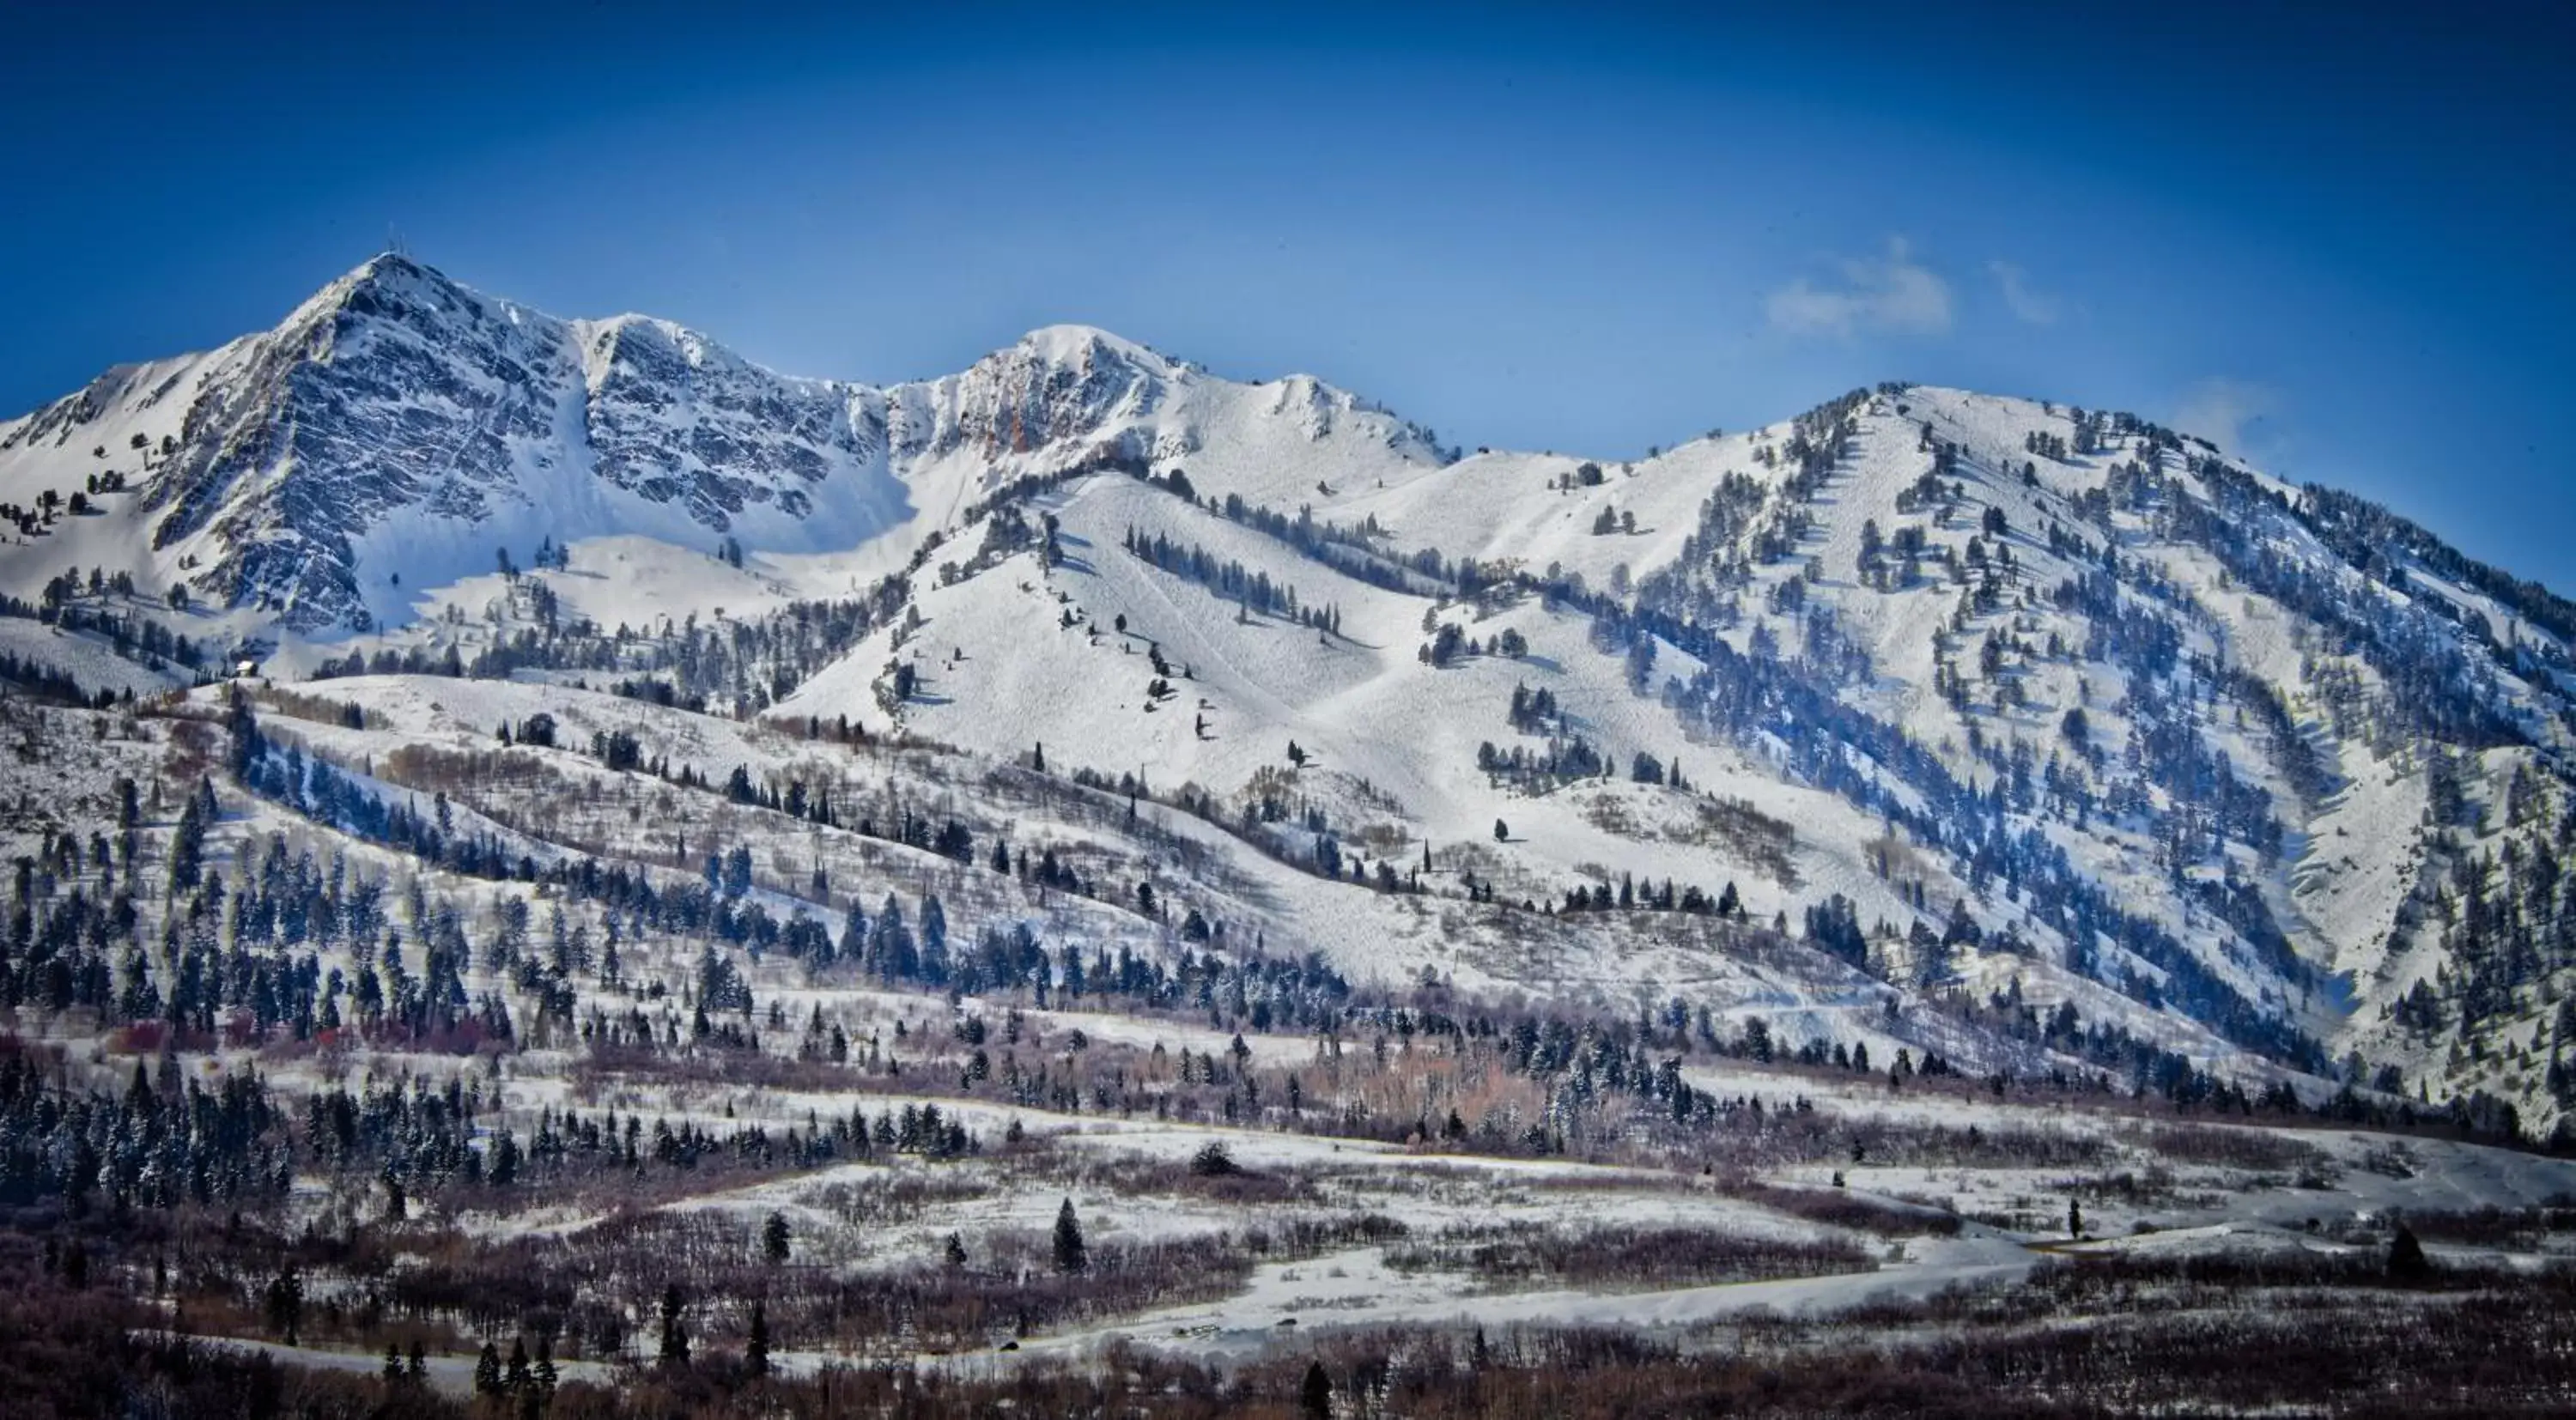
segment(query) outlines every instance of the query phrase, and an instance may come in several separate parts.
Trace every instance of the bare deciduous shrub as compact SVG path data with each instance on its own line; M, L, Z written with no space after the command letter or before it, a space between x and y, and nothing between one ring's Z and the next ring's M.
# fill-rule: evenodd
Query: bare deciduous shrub
M1845 1191L1778 1186L1746 1180L1728 1185L1729 1194L1814 1222L1889 1237L1956 1235L1962 1222L1955 1214L1922 1206L1906 1207L1881 1202Z
M1485 1286L1501 1289L1537 1286L1681 1286L1871 1271L1876 1265L1859 1246L1839 1239L1787 1240L1726 1233L1708 1227L1556 1229L1526 1225L1458 1229L1415 1239L1386 1251L1386 1264L1397 1269L1465 1272Z

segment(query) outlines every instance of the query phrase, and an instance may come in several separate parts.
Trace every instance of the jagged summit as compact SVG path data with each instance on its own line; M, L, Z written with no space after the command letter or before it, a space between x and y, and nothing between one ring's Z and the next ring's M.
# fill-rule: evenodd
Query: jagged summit
M1039 328L952 377L887 386L779 375L687 327L641 314L569 321L485 294L403 254L381 253L327 284L274 327L203 354L116 369L40 413L0 427L0 485L45 486L112 470L133 496L106 505L110 516L142 525L125 542L139 583L307 632L365 630L410 619L413 590L477 570L522 533L558 538L625 532L781 551L833 551L917 521L907 486L925 481L943 508L963 500L949 485L996 486L1022 474L1196 451L1216 426L1261 421L1230 386L1112 333L1077 324ZM1265 411L1298 442L1328 440L1336 420L1372 407L1318 385ZM1388 441L1372 423L1361 438Z
M434 268L395 251L376 253L319 289L288 315L281 325L291 327L330 313L336 313L357 300L362 306L381 295L393 296L405 291L462 294L467 290Z

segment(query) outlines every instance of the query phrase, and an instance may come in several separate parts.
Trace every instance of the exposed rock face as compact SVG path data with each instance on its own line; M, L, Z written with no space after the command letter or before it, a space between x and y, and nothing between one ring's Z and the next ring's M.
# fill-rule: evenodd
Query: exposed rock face
M883 459L884 435L873 392L841 383L782 378L752 366L693 332L667 322L622 318L580 329L584 428L599 478L655 503L679 503L697 523L721 531L747 510L769 505L792 519L812 513L817 489L840 467L877 465Z
M900 452L909 457L940 457L966 449L992 462L1050 449L1081 450L1113 426L1143 424L1167 406L1176 378L1184 378L1170 362L1127 342L1081 327L1052 327L982 359L962 373L901 391L905 418L896 438Z

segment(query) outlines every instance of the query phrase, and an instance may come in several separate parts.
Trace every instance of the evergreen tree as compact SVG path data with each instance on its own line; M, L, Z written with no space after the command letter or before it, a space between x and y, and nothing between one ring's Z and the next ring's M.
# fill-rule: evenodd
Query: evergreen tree
M1054 1227L1053 1238L1053 1263L1059 1272L1078 1273L1085 1271L1088 1265L1087 1248L1070 1197L1063 1199Z
M267 1318L272 1328L279 1333L285 1345L297 1346L303 1296L302 1283L293 1263L289 1261L269 1285L265 1298Z
M2431 1275L2432 1267L2419 1240L2409 1227L2400 1222L2391 1240L2387 1263L2387 1273L2392 1280L2408 1283L2420 1282Z
M175 830L170 851L169 886L172 896L177 897L194 891L202 871L204 836L207 824L202 797L193 794L188 797Z
M689 1337L682 1317L683 1301L681 1289L675 1282L667 1286L660 1303L658 1359L665 1368L686 1368L690 1359Z
M1310 1363L1300 1388L1300 1407L1302 1414L1310 1420L1332 1420L1332 1385L1328 1374L1319 1360Z

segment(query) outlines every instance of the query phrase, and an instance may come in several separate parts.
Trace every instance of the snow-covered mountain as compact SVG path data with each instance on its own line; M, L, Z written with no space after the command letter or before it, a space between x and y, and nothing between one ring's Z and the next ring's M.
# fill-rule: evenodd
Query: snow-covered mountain
M124 368L0 431L0 499L19 517L0 585L67 634L12 635L6 648L105 686L104 657L170 664L168 637L273 645L270 672L441 671L517 679L506 713L623 681L582 713L731 715L934 741L996 765L1037 761L1202 824L1194 905L1379 974L1433 972L1652 1004L1699 994L1812 1039L1867 1036L1901 1011L1937 1006L1958 1029L2076 1049L2064 1022L2083 1022L2090 1059L2272 1060L2434 1100L2487 1092L2545 1120L2576 1099L2560 1051L2576 1030L2576 803L2567 767L2576 605L2459 554L2385 511L2324 488L2295 489L2153 422L2042 402L1900 385L1854 392L1789 421L1626 460L1443 449L1427 430L1308 377L1241 384L1086 327L1044 329L950 377L882 386L776 376L664 321L558 321L389 255L330 285L276 328L201 355ZM1699 927L1721 900L1798 965L1712 946ZM420 715L416 680L344 680L342 692Z
M121 479L125 492L92 498L148 585L179 586L221 606L265 612L295 631L360 630L405 616L406 588L494 567L495 548L521 528L568 536L630 530L710 538L740 527L782 544L840 545L881 532L901 516L900 490L884 479L882 412L863 389L769 375L683 328L647 319L563 322L469 290L401 257L383 256L331 284L273 329L199 356L113 370L75 395L0 431L0 475L13 490L77 491L98 475Z
M629 532L712 550L725 538L762 551L843 551L914 520L903 477L966 461L996 477L1056 470L1075 460L1186 453L1211 423L1235 439L1266 423L1329 441L1339 421L1393 450L1421 442L1349 397L1308 381L1292 382L1251 421L1191 397L1214 382L1107 334L1070 327L1041 331L952 378L887 388L773 375L687 328L642 317L567 322L476 292L402 256L383 255L330 284L275 328L201 355L115 368L75 395L0 428L0 482L23 508L80 491L112 535L66 539L160 591L177 585L218 606L264 613L297 633L361 631L409 619L413 591L493 568L501 547Z

